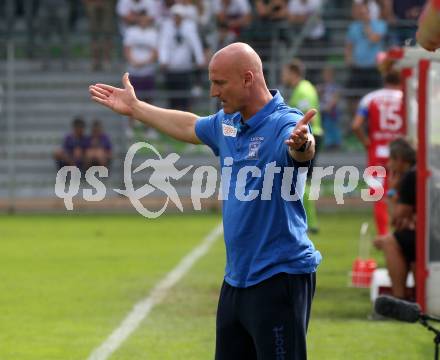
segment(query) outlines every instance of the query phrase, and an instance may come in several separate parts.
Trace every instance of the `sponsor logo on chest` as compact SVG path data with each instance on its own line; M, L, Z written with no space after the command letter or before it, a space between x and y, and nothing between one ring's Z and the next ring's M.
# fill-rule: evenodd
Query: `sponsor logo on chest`
M223 135L225 136L232 137L236 137L237 135L237 130L233 125L229 125L224 123L222 125Z

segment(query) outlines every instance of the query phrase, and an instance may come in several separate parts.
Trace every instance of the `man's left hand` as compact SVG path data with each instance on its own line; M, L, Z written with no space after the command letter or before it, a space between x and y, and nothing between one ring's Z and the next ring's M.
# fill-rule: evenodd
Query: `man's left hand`
M301 148L309 139L309 135L308 125L317 112L315 109L310 109L304 116L297 124L293 130L289 138L284 142L293 150L297 150Z

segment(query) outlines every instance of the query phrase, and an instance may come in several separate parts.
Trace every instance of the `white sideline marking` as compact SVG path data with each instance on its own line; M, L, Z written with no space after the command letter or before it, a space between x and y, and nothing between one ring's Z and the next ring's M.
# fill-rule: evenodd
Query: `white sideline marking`
M159 304L164 299L168 292L191 268L197 261L206 254L217 239L224 231L221 223L216 228L207 235L200 244L181 260L179 264L172 270L155 286L147 297L134 305L132 310L121 323L102 344L93 351L88 358L88 360L105 360L135 331L140 324L149 314L155 305Z

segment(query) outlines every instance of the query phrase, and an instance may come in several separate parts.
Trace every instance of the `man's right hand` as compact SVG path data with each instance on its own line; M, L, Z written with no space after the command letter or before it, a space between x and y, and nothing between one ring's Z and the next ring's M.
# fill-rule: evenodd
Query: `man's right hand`
M129 80L128 73L123 74L122 81L124 88L118 88L104 84L98 84L89 86L89 91L93 100L103 105L108 107L114 111L123 115L129 116L133 116L133 107L138 101L134 89Z

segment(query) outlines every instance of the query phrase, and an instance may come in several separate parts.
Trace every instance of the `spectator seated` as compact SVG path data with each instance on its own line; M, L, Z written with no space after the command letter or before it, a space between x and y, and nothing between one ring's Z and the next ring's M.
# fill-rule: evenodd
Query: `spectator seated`
M415 243L416 235L415 230L416 208L416 169L415 165L416 157L416 152L408 142L402 138L399 138L390 143L390 155L388 167L389 173L389 185L390 189L388 193L392 207L392 224L394 227L394 232L383 236L378 236L374 241L374 245L384 252L387 268L391 279L392 287L392 295L403 299L407 298L406 289L407 276L411 269L414 274L415 252Z
M83 119L77 116L72 123L72 133L65 136L61 148L55 151L54 156L58 170L65 166L77 166L82 171L86 171L86 154L89 144L89 140L85 133L85 123Z

